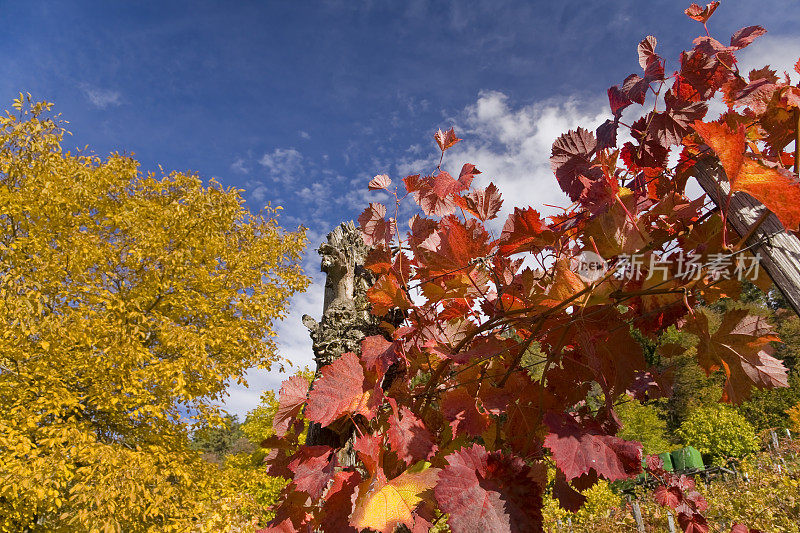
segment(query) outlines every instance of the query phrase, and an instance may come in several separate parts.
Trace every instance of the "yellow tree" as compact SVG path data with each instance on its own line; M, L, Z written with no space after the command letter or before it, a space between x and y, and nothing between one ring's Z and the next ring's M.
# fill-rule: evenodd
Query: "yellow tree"
M0 122L0 531L184 531L202 529L204 513L212 513L227 490L213 467L188 448L189 424L216 424L220 419L219 403L231 382L242 383L245 370L256 365L268 367L277 360L273 321L285 315L288 298L309 283L297 264L306 242L304 231L288 232L277 225L274 208L252 215L237 189L224 189L213 180L207 188L197 176L174 172L166 176L142 175L134 158L113 153L108 159L61 150L64 130L47 103L35 103L21 95Z

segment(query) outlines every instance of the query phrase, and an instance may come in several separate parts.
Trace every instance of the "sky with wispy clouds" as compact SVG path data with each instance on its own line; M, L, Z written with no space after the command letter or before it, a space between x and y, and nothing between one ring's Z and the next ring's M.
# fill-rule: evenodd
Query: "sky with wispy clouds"
M285 228L307 227L310 245L303 264L315 281L308 292L294 298L290 316L278 325L280 352L297 366L313 366L310 341L300 321L301 314L321 315L323 282L315 249L327 233L342 220L355 219L368 202L381 198L365 190L370 177L386 172L396 180L410 173L431 172L439 158L431 135L436 129L454 127L463 141L447 153L445 168L455 171L466 161L483 170L478 186L494 181L505 195L504 213L519 205L566 204L549 169L550 145L559 134L577 126L594 127L610 117L605 90L639 69L635 46L645 35L655 35L668 72L676 69L678 55L703 29L682 13L689 3L681 0L522 0L134 1L0 1L0 15L5 23L0 38L0 96L7 108L20 90L55 103L73 135L65 144L90 147L100 156L113 151L133 152L145 171L158 168L190 171L242 189L250 209L257 210L268 203L284 206L280 221ZM712 35L725 43L741 27L759 23L770 31L742 55L742 69L768 64L786 71L800 56L800 0L724 0L709 24ZM286 375L254 369L248 374L249 388L233 387L225 407L242 416L256 405L262 389L277 388Z

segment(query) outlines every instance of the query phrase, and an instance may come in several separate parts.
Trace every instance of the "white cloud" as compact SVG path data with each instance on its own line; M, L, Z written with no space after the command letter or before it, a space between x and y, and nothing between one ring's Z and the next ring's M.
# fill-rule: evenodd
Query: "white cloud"
M245 174L249 173L249 168L246 164L245 158L239 157L231 164L231 169L238 173Z
M282 182L287 184L292 182L303 173L303 157L301 153L292 148L285 149L281 148L276 148L270 153L265 153L258 162L269 171L270 176L273 180Z
M279 353L282 357L291 362L292 366L286 366L286 372L281 373L277 364L270 370L250 368L245 376L249 387L233 384L229 388L229 397L224 403L225 409L243 420L248 412L258 405L261 393L265 390L278 390L282 381L288 378L297 370L307 366L313 370L315 366L310 336L301 320L303 313L319 319L321 314L324 290L324 279L317 275L315 280L306 293L297 295L292 299L288 315L283 321L276 324ZM312 248L309 254L318 257Z
M542 204L567 206L570 202L560 189L551 170L549 160L552 144L559 135L579 126L593 130L610 116L605 98L587 102L574 97L552 99L514 108L504 93L493 91L481 93L476 102L465 109L454 119L457 134L465 139L446 152L444 167L448 172L457 174L462 164L468 162L475 164L481 173L477 186L484 187L491 181L497 185L504 198L503 208L495 225L502 224L507 214L517 207L531 205L547 215L557 211ZM438 161L438 157L432 156L425 159L407 160L397 165L398 175L432 171Z
M81 85L81 89L92 104L99 109L104 109L110 106L117 106L121 105L121 92L98 88L85 83Z
M305 140L309 140L311 138L310 134L307 131L301 130L297 132L299 133L298 134L301 138Z
M797 83L798 75L794 70L794 65L800 56L800 36L776 36L768 34L759 38L739 54L739 69L745 75L753 69L758 69L766 65L776 70L780 77L785 72L789 73L793 83Z
M291 300L287 317L274 325L277 334L278 354L292 364L286 365L284 373L280 372L280 365L274 365L271 370L256 368L249 369L246 376L248 387L232 384L229 388L230 397L224 403L224 407L229 413L236 414L243 420L247 413L258 405L261 393L265 390L278 390L282 381L291 376L295 371L307 366L311 369L315 369L311 339L308 330L302 323L302 315L307 314L317 320L321 318L324 294L325 275L320 271L320 258L316 250L331 229L328 223L322 223L307 230L307 235L309 244L301 264L305 273L312 279L312 283L305 293L295 295ZM282 219L282 226L287 227L298 221L293 217L288 216ZM303 224L308 226L308 221L304 219Z

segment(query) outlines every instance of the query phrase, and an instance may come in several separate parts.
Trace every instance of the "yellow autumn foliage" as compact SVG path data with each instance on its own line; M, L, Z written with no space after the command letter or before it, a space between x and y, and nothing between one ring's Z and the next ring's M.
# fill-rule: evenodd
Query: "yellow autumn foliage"
M245 208L239 189L225 189L213 180L207 188L198 176L181 173L164 175L142 174L134 158L114 153L106 159L80 152L72 154L61 147L65 132L47 103L36 103L22 95L0 119L0 531L173 531L236 530L247 525L230 523L231 510L243 505L216 467L188 448L189 426L220 423L219 404L230 382L242 383L245 370L254 366L268 367L277 360L273 321L285 315L289 297L309 283L297 264L306 242L304 231L288 232L278 226L273 208L254 215Z

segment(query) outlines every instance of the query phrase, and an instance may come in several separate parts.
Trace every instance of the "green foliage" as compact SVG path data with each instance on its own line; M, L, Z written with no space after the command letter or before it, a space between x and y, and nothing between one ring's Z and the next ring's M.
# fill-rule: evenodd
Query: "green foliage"
M620 405L617 411L623 427L617 435L626 440L634 440L642 443L644 454L657 454L669 450L670 446L667 436L667 425L658 408L651 404L645 405L635 400L633 400Z
M691 412L676 433L683 443L694 447L714 462L719 463L730 457L741 457L758 450L759 442L753 426L740 414L733 408L723 404L717 404L698 408Z
M225 416L222 425L201 428L192 433L191 448L199 451L205 454L206 459L217 463L221 463L226 455L230 454L236 448L240 446L239 441L245 438L245 435L241 428L241 424L238 420L238 416L229 414Z
M800 379L797 374L791 374L789 379L790 387L771 390L754 390L750 399L736 408L755 428L757 432L772 428L791 428L790 416L785 412L800 402Z

